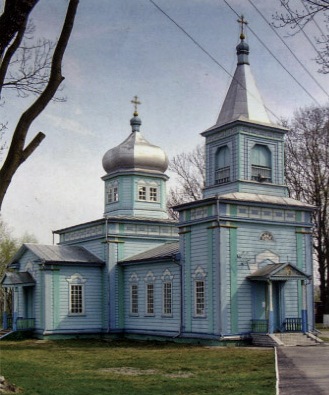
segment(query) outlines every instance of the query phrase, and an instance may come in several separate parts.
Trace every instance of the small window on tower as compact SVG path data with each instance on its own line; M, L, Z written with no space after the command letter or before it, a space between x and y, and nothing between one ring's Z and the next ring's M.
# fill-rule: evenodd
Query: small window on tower
M150 191L149 194L150 192L149 198L150 196L150 201L155 201L155 203L158 199L157 194L157 188L153 187L150 187Z
M139 186L138 191L138 199L141 200L146 200L146 187L144 186Z
M107 203L111 203L116 202L119 200L118 192L118 188L116 187L110 187L108 191L107 198Z
M215 180L215 184L222 184L230 182L231 162L230 154L230 150L227 145L219 148L216 154L216 163Z
M271 152L268 147L264 145L257 144L252 148L251 155L251 179L255 181L262 182L272 182L272 167L271 163L272 159L271 156Z

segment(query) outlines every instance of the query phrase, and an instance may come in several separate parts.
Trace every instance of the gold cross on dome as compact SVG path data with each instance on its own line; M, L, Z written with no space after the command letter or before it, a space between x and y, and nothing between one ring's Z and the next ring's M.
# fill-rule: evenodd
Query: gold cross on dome
M245 19L243 15L241 15L241 17L236 21L241 24L241 26L240 39L244 39L245 38L244 29L244 25L247 25L248 23Z
M138 116L137 106L141 104L143 104L138 100L138 96L136 95L132 101L131 99L131 103L135 104L134 105L134 116Z

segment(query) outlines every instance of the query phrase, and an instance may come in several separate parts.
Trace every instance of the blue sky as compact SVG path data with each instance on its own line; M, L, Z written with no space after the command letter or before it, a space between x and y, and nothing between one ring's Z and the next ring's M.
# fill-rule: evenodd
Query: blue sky
M130 132L129 122L134 108L130 102L134 95L138 95L142 103L139 109L143 135L151 142L162 147L170 157L180 152L192 150L202 139L199 134L215 123L231 78L148 0L80 0L75 26L65 56L63 68L65 77L63 94L67 97L66 103L52 103L30 128L30 138L40 130L47 136L38 149L18 171L4 201L2 212L3 219L13 228L16 236L27 231L35 235L40 243L52 243L52 230L103 217L103 170L101 162L105 152L125 139ZM239 28L236 16L222 0L155 0L157 4L179 24L227 70L233 75L236 65L235 47L239 41ZM290 117L297 108L315 104L247 29L251 67L266 106L279 117ZM327 104L328 98L302 69L248 1L228 0L229 4L247 19L250 26L301 84L322 104ZM58 36L66 10L67 0L41 0L33 12L33 19L37 28L36 35L54 39ZM285 40L324 88L328 90L328 76L317 73L318 66L312 61L317 55L301 34ZM26 106L28 101L7 94L6 104L0 111L1 118L8 121L8 141L18 115ZM270 22L276 10L280 11L279 1L252 0ZM311 40L317 34L316 25L309 25L307 32ZM287 30L278 30L282 37L287 36Z

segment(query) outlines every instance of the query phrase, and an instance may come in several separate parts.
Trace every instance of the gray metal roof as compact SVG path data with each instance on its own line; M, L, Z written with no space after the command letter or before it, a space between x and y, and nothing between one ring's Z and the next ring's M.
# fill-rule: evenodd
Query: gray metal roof
M139 129L141 122L139 117L135 116L131 119L132 133L122 143L106 152L103 158L103 167L107 174L123 170L140 170L150 172L163 173L167 170L168 164L168 158L164 151L159 147L149 143L142 135Z
M243 203L255 203L277 205L289 207L300 208L314 210L316 207L307 203L303 202L287 197L283 197L267 195L242 192L236 192L220 195L216 195L208 197L204 199L181 204L173 207L177 210L180 210L189 207L195 207L200 206L217 200L222 201L228 201L230 200Z
M31 274L28 272L6 272L2 280L1 281L1 285L4 286L22 285L27 286L31 286L35 285L35 281Z
M219 200L235 200L243 202L249 202L256 203L254 202L269 204L273 204L285 206L291 206L303 208L307 208L314 209L315 206L287 197L274 196L268 195L258 194L239 192L231 193L218 196Z
M218 118L216 124L218 126L238 120L254 121L267 124L271 124L271 123L264 104L251 71L249 64L241 64L237 66L235 73L224 101Z
M43 245L37 244L27 243L22 246L18 252L11 261L10 263L13 263L18 260L27 249L33 253L42 261L47 264L48 263L56 264L61 263L91 264L104 264L104 262L96 256L83 247L79 246L53 245Z
M249 46L244 40L244 36L240 36L241 41L236 48L238 61L234 75L224 101L215 126L209 129L218 127L238 120L242 121L257 122L257 123L271 125L271 121L269 117L250 68L248 54L249 56Z
M172 242L170 243L166 243L159 246L146 251L142 253L138 254L126 259L121 261L121 263L134 262L139 262L149 260L147 261L153 260L170 259L176 256L179 252L179 243L177 242Z
M297 268L293 265L289 263L278 263L274 264L269 264L255 271L255 272L247 277L251 280L261 281L272 280L288 280L305 279L310 277L304 273L304 272Z

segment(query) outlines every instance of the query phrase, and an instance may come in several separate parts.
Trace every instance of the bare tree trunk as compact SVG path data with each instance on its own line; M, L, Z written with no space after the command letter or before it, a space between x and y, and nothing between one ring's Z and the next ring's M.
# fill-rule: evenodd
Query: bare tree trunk
M79 0L70 0L64 24L53 55L50 75L48 83L44 90L31 106L22 114L14 132L7 156L3 165L0 171L0 211L7 190L15 173L19 167L34 151L46 136L40 131L26 147L25 144L27 134L32 123L40 114L45 108L54 96L59 86L64 79L62 75L62 60L72 31Z
M313 218L314 226L313 240L315 255L317 263L320 283L320 297L326 314L329 314L329 152L328 148L329 144L329 107L322 107L320 108L307 108L296 112L290 132L287 134L286 149L286 178L290 193L292 197L302 200L317 207L317 211Z

